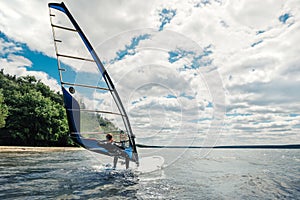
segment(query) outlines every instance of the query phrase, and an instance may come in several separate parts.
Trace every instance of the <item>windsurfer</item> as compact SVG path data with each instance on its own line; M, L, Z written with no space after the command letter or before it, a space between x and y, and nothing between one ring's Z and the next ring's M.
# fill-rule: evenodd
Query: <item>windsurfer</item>
M115 144L113 138L112 134L108 133L106 136L106 140L108 144L109 143L113 145ZM118 158L117 156L114 156L113 167L113 169L115 169L117 164Z
M106 139L107 143L117 146L117 147L123 149L121 150L125 149L125 145L124 147L122 143L122 146L117 145L114 141L112 134L108 133L106 136ZM113 164L113 168L115 169L118 161L118 156L114 156ZM129 167L129 157L128 159L126 155L125 159L126 169L130 168Z

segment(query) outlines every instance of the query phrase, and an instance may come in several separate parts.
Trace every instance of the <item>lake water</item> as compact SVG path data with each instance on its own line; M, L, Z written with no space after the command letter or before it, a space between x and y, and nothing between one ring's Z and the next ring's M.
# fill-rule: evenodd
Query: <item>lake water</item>
M159 154L165 158L166 164L164 169L151 173L142 174L132 170L105 170L99 166L105 162L100 162L98 156L85 150L73 151L33 152L0 152L0 199L119 199L300 199L300 150L247 150L213 149L206 157L202 156L200 150L190 149L181 154L173 150L168 150L150 153ZM168 160L169 155L180 155L176 159ZM142 155L147 155L147 150L143 150Z

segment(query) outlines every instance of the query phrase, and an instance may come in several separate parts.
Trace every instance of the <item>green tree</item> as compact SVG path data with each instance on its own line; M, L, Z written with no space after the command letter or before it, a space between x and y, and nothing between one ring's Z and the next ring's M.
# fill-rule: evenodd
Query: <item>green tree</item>
M0 105L6 105L7 112L6 125L0 129L0 145L16 145L39 146L69 146L73 144L69 137L69 133L67 120L65 110L63 106L63 99L61 95L50 90L51 89L32 76L20 77L16 78L15 76L5 75L1 69L0 71L0 87L5 98L1 101Z
M4 98L2 92L2 90L0 90L0 128L3 128L5 125L5 120L8 115L8 109L6 105L4 103Z
M22 143L23 145L38 146L47 146L51 145L60 146L68 140L68 129L67 122L64 109L61 105L57 103L52 101L49 97L45 97L38 91L31 90L23 95L16 93L14 97L15 100L14 105L15 106L10 108L11 115L8 119L7 129L10 134L17 143Z

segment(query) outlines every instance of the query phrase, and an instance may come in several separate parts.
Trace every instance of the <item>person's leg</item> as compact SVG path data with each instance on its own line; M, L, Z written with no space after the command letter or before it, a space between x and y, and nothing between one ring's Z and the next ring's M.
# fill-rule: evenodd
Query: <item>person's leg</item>
M118 161L118 157L116 155L114 158L113 165L114 170L115 169Z
M126 169L130 168L129 167L129 158L126 157L125 160L126 165Z

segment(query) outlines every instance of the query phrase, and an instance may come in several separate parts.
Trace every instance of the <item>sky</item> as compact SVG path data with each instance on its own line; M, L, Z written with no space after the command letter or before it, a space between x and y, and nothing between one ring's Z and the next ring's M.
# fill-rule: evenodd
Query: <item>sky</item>
M153 143L156 137L168 144L196 144L219 145L252 144L289 144L300 143L300 95L299 91L300 79L300 5L297 0L268 0L264 1L228 0L149 1L93 0L89 0L65 1L65 3L92 44L116 85L118 91L129 116L134 133L144 142ZM60 84L49 16L48 1L42 0L19 1L15 0L1 0L0 5L0 67L6 73L19 76L33 75L56 91L60 91ZM96 81L97 69L85 64L76 65L72 60L64 62L73 74L68 80L78 82L81 75ZM71 40L72 36L57 33L58 37L66 42L67 46L60 46L61 50L70 54L82 57L90 57L80 42ZM97 93L92 95L93 100L101 101L106 98Z

